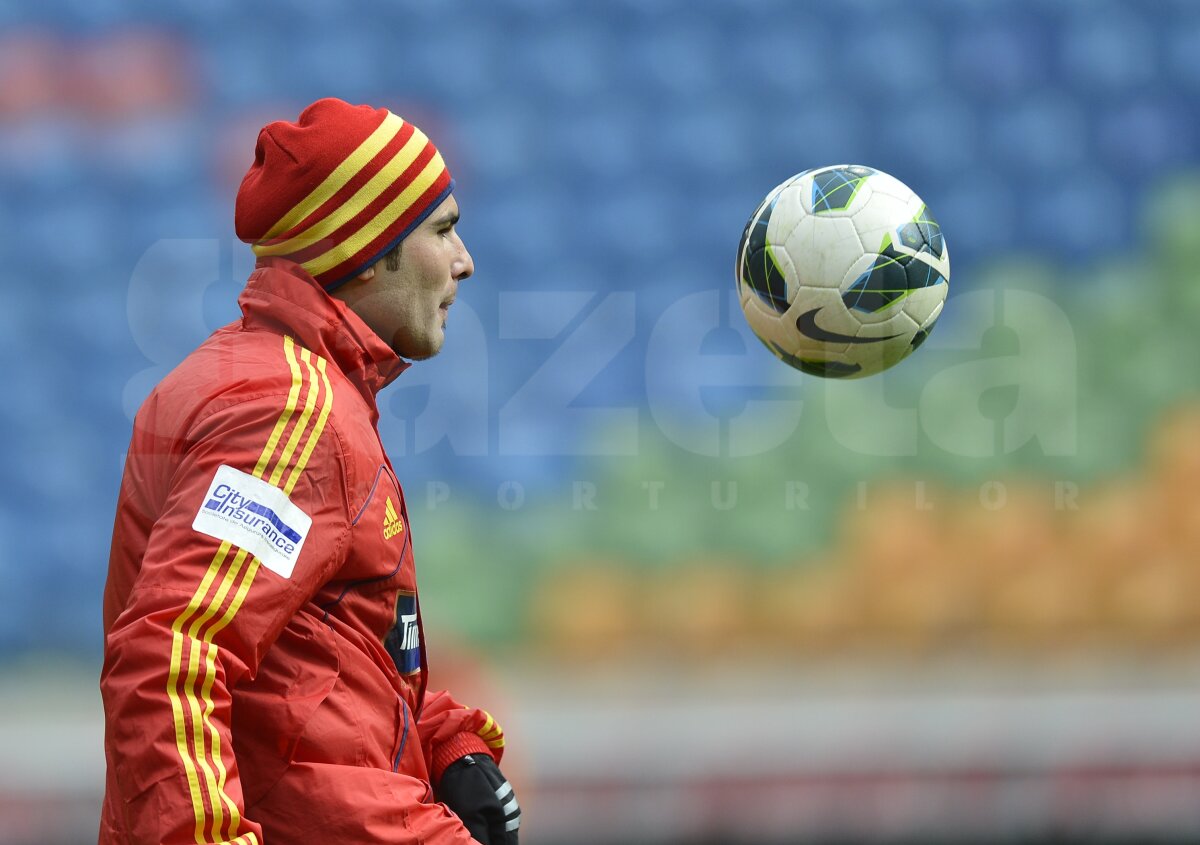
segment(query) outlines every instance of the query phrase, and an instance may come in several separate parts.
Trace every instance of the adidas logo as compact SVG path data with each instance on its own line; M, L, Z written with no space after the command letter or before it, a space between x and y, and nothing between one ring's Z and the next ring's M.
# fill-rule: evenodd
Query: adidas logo
M389 495L385 502L385 518L383 527L383 531L385 539L390 539L397 535L402 533L404 529L403 521L396 510Z

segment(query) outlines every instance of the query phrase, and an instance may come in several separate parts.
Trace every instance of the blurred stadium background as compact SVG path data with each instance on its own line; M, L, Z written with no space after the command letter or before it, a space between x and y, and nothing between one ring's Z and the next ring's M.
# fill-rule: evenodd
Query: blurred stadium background
M0 415L6 457L0 521L0 844L93 842L103 771L99 701L100 609L112 512L133 411L153 383L215 327L232 319L251 256L232 236L232 199L260 126L325 95L389 106L437 138L455 174L476 275L455 307L446 352L409 372L383 397L383 434L409 494L436 679L503 716L511 742L505 765L527 809L523 842L558 843L1200 841L1200 371L1194 325L1200 310L1200 4L1189 0L956 0L807 2L800 0L493 0L489 3L151 2L0 0L0 335L9 387ZM838 162L868 163L909 183L940 219L952 250L951 298L938 330L910 362L866 383L827 383L788 371L751 339L731 298L733 254L745 219L768 189L798 170Z

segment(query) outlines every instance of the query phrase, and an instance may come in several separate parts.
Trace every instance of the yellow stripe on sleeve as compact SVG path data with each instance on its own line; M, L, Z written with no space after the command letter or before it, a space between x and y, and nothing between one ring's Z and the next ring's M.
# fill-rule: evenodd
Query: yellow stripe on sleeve
M211 640L232 621L249 590L260 562L240 548L200 617L196 616L233 546L226 541L220 546L187 608L174 620L170 671L167 690L175 723L177 748L187 774L196 822L196 842L224 841L225 813L227 809L229 834L239 843L260 845L254 832L238 835L241 819L236 803L225 793L227 770L223 761L220 736L210 717L215 706L210 693L216 677L217 646ZM300 392L305 383L304 369L309 375L305 406L272 471L272 484L285 472L311 418L318 392L325 389L317 425L306 443L298 461L306 464L332 407L332 391L324 371L325 360L317 356L322 383L318 385L308 350L300 349L304 371L297 360L294 341L286 336L282 345L293 379L285 405L254 469L254 476L261 478L299 404ZM192 744L189 748L183 704L176 689L182 669L182 649L185 638L191 643L183 693L193 720ZM220 619L197 640L200 630L215 616L236 584L232 603ZM199 783L199 774L203 773L212 810L209 814ZM198 701L194 684L199 678L201 650L203 654L203 678ZM207 764L210 750L217 772ZM211 747L206 743L202 723L211 739ZM294 470L289 480L293 487L298 474Z
M226 541L219 548L187 608L172 623L172 647L167 690L173 717L177 750L185 769L195 817L195 835L197 843L202 841L204 823L208 815L200 786L197 765L190 752L182 703L177 688L181 665L183 642L182 627L188 617L196 611L230 550L231 544ZM188 696L188 703L195 721L197 717L194 698Z
M495 726L495 722L491 714L486 711L482 711L487 718L483 726L478 729L477 732L481 736L491 732Z
M269 240L278 237L301 222L330 199L356 175L399 133L405 122L401 118L389 112L379 127L304 199L283 216L262 239Z
M385 190L399 179L404 172L418 157L428 144L428 138L415 126L413 133L400 149L384 167L352 196L331 214L318 220L311 226L295 236L279 243L268 243L252 246L253 252L259 257L291 254L333 236L340 228L359 214Z
M327 376L325 359L302 349L301 357L312 373L312 358L316 358L316 369L320 373L323 390L322 404L316 422L285 486L285 493L290 495L300 475L306 466L313 451L322 434L332 407L332 389ZM223 616L205 635L205 642L214 656L217 648L211 641L218 632L230 624L242 605L259 567L258 558L251 558L250 563L232 602ZM219 788L224 796L225 768L219 761L219 733L209 725L214 747L213 755L217 759L220 771ZM209 664L209 671L215 674L215 657ZM203 693L205 700L209 701L207 687ZM314 374L311 393L315 391L316 387Z
M332 390L327 373L327 363L325 359L319 356L314 356L324 391L324 400L315 425L293 469L284 486L284 492L290 495L301 474L305 469L318 441L322 434L332 407Z
M300 348L300 359L304 364L308 374L307 382L309 386L307 391L303 410L299 419L294 427L274 468L270 475L266 480L273 485L277 486L280 478L290 462L291 458L307 427L315 407L318 388L316 381L316 373L311 362L311 353L306 349Z
M211 741L213 763L216 767L213 791L228 812L231 829L236 830L240 822L240 814L235 803L224 790L227 773L220 751L220 736L210 718L214 707L211 690L216 677L215 661L219 649L211 643L211 630L199 641L205 650L204 661L204 681L199 695L202 703L201 719L194 719L194 732L195 748L205 748L203 727L207 726ZM244 567L248 555L244 550L239 549L221 584L205 612L189 629L189 635L195 644L198 630L213 617L224 602L235 580ZM223 818L221 808L214 799L213 822L215 832L221 829ZM191 661L185 689L194 690L196 677ZM207 754L199 754L200 763L207 769ZM193 647L193 654L198 654L200 649ZM251 558L252 566L258 562Z
M480 736L486 740L499 738L503 736L503 731L501 727L487 711L481 711L486 717L485 723L475 732Z
M295 344L291 336L285 336L283 340L285 356L288 363L292 379L285 407L264 448L255 466L252 474L256 477L261 478L270 458L274 453L280 439L298 404L299 395L303 382L303 377L294 353Z

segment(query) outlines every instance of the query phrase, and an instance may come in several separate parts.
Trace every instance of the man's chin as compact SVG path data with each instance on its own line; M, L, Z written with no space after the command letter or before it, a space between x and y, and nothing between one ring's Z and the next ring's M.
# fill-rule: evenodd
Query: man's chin
M444 343L444 334L439 332L438 336L429 338L425 343L420 344L394 345L393 349L399 357L411 361L421 361L430 359L439 353Z

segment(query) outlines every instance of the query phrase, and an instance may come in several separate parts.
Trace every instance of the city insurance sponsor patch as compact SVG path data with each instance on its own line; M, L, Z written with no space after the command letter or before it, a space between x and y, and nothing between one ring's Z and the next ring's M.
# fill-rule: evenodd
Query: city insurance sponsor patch
M192 525L194 530L219 540L229 542L257 558L262 565L285 578L290 577L312 523L311 517L293 503L282 490L260 479L226 465L220 465Z

